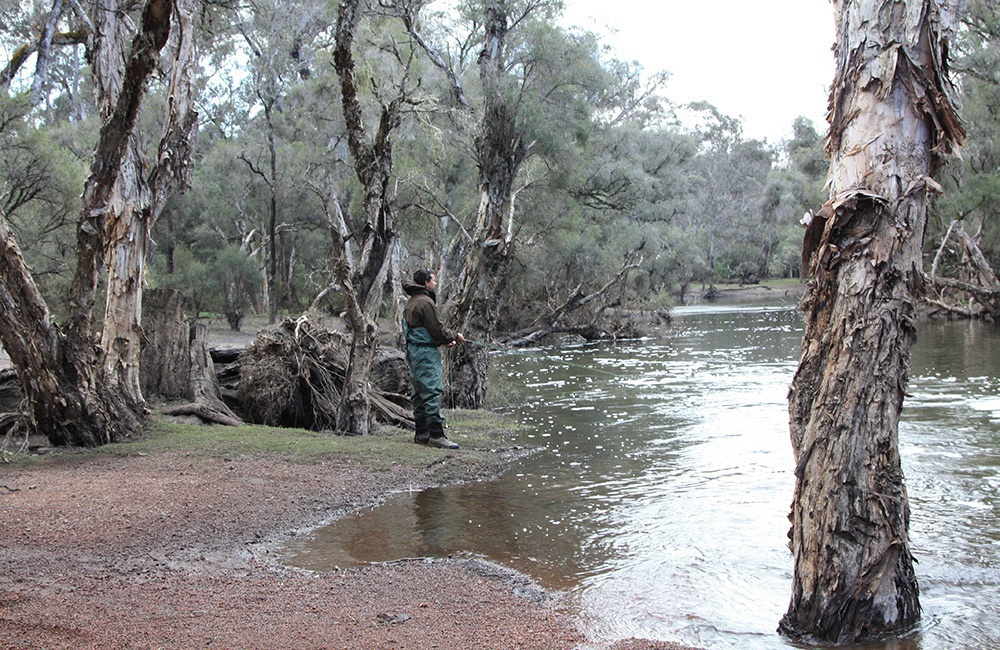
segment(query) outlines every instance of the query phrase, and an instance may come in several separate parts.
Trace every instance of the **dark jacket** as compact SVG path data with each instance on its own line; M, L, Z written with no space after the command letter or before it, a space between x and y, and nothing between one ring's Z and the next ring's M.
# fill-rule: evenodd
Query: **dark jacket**
M425 286L416 284L411 281L403 281L403 290L410 296L404 309L404 318L409 328L413 329L422 327L426 329L432 340L439 345L449 344L455 340L457 335L441 323L436 304L436 296L434 292L427 290Z

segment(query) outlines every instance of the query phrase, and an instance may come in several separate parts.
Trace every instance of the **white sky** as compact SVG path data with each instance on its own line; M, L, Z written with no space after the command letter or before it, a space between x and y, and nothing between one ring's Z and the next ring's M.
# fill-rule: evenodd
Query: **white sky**
M835 34L832 2L824 0L565 0L565 20L605 36L604 40L621 60L638 61L647 73L666 70L672 73L664 94L676 103L706 100L725 114L743 119L744 137L764 139L774 143L790 135L792 120L799 115L810 118L819 133L825 133L827 96L834 69L832 46Z

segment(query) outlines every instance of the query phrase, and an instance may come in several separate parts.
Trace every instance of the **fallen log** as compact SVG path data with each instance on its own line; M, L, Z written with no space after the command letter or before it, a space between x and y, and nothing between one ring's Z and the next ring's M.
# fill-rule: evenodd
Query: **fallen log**
M1000 319L1000 279L972 236L965 231L960 221L952 222L936 253L927 282L935 295L929 295L924 298L925 303L951 316L960 316L964 318L981 318L995 322ZM955 260L950 265L962 278L945 277L937 274L947 255ZM948 244L953 235L960 245L957 251L950 251Z
M613 330L601 327L597 324L600 318L610 309L619 305L620 301L608 302L608 295L613 288L620 287L625 283L631 270L638 268L642 260L640 252L644 247L644 241L626 255L621 266L614 277L597 290L587 295L582 290L582 285L577 286L570 296L560 305L552 309L548 313L538 317L531 326L509 334L497 341L511 347L526 347L535 345L547 337L557 334L573 334L578 335L589 341L629 338L636 336L635 327L630 324L623 324ZM589 308L587 322L574 324L565 323L569 316Z

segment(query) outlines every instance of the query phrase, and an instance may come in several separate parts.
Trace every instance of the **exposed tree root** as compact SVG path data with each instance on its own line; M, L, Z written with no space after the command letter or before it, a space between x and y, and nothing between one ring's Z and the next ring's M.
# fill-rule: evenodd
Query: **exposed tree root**
M275 426L299 427L314 430L335 430L342 392L350 343L342 334L321 328L304 317L295 320L287 319L275 328L261 331L240 355L239 401L247 419L253 422ZM375 418L382 422L412 428L413 424L408 408L408 375L402 353L390 350L381 350L375 365L369 396Z

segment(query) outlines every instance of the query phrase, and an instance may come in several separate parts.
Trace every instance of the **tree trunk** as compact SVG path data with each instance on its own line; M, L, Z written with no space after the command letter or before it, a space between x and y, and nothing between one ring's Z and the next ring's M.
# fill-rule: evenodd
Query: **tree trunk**
M494 0L487 5L484 46L478 58L485 99L475 144L480 181L480 199L473 245L461 275L457 299L450 310L449 324L471 340L487 338L498 323L502 292L507 284L513 252L512 228L504 226L506 214L512 219L511 201L516 177L530 150L517 119L516 103L507 87L510 83L505 66L506 57L505 42L508 29L507 3L502 0ZM452 407L478 409L484 405L489 362L488 351L480 346L457 346L447 352L448 379L444 403Z
M956 4L916 0L840 0L836 1L838 70L831 92L830 167L831 198L809 226L803 255L813 276L803 307L807 318L802 357L789 394L790 431L797 466L790 535L795 565L792 599L779 629L792 637L844 644L906 631L919 619L918 590L908 538L909 507L898 451L898 423L915 335L914 305L922 289L921 250L929 194L938 186L930 179L939 166L939 157L964 136L950 99L953 89L945 75L947 42L957 16Z
M177 290L151 289L145 293L143 311L143 330L146 334L141 355L142 393L149 396L158 396L168 399L179 399L191 396L189 377L191 372L190 341L190 326L185 315L183 294Z
M270 191L269 205L268 238L270 243L267 273L268 301L268 322L272 325L276 323L278 295L276 284L278 262L277 213L277 154L274 134L275 128L273 121L272 107L273 101L268 99L264 104L266 123L270 174L268 184Z
M353 309L349 309L349 323L351 331L351 342L340 405L337 416L337 431L352 435L367 435L370 431L372 421L369 385L375 358L378 350L378 330L373 320Z
M41 102L49 84L48 79L48 67L51 47L56 28L63 12L63 0L54 0L52 10L40 36L36 53L36 68L30 98L31 105L35 106Z
M451 328L461 332L471 340L489 338L498 321L502 295L508 282L513 252L513 188L521 166L530 154L531 148L518 119L519 100L511 85L517 85L507 69L506 39L509 26L508 3L504 0L492 0L485 7L484 42L478 61L484 96L484 103L474 143L478 165L481 195L472 247L464 262L455 293L457 297L449 300L446 319ZM446 351L446 381L444 403L450 407L479 409L484 405L489 361L488 351L480 346L456 346ZM427 53L432 63L444 71L450 81L455 102L464 110L472 112L457 75L416 32L416 16L404 16L404 21L411 36ZM523 18L537 7L529 5L524 10ZM504 228L506 214L510 219Z
M368 388L377 351L378 339L377 320L398 234L394 218L389 191L392 169L392 133L399 124L400 98L382 106L378 130L371 143L367 142L367 135L362 119L352 47L361 14L360 0L342 0L338 13L334 65L341 83L341 95L349 146L354 162L355 172L364 189L365 224L353 237L360 237L358 264L352 264L348 255L347 236L331 219L331 228L337 252L336 271L347 309L352 338L338 418L338 431L354 435L368 434L371 422L371 406Z
M449 322L469 340L483 340L491 337L499 318L502 291L509 273L512 247L496 250L497 246L485 246L471 252L464 269L460 295L456 304L449 309ZM449 408L480 409L485 403L489 365L489 352L486 347L474 345L460 345L445 350L445 363L447 380L444 402Z
M142 424L145 414L140 406L125 400L120 393L111 389L101 380L98 350L94 345L65 336L54 323L2 214L0 214L0 273L4 289L0 294L0 338L9 354L28 401L28 419L33 430L47 437L51 444L92 447L122 439Z
M106 215L107 241L106 253L107 291L101 343L107 380L120 388L136 403L143 402L140 374L140 363L143 284L151 230L174 186L186 187L190 173L191 148L198 121L193 100L192 66L195 57L191 16L195 5L189 0L178 0L177 5L176 35L170 82L169 102L160 140L157 160L148 176L143 171L150 167L138 129L131 134L128 150L115 185L113 207ZM107 11L94 18L97 25L110 18ZM109 111L116 97L105 98ZM118 71L104 73L113 77Z
M122 75L105 81L117 90L117 99L102 125L89 177L84 188L81 218L78 226L77 265L69 297L69 321L64 333L54 324L2 215L0 215L0 276L3 280L5 305L0 320L0 336L16 368L29 402L31 425L54 445L94 446L122 439L138 428L145 419L145 409L115 383L107 381L101 355L92 337L91 318L99 272L103 261L107 238L105 217L112 208L113 192L145 90L146 80L158 63L158 54L169 34L172 4L167 0L149 0L143 10L141 28L134 38ZM105 53L119 48L100 49L95 60ZM117 30L108 39L122 36Z
M191 401L165 410L165 414L195 416L203 423L236 426L242 424L242 420L226 405L221 395L221 390L213 360L208 347L208 327L203 323L192 323L187 329L186 345L188 373L185 377L186 395Z
M141 286L144 278L151 224L133 198L112 215L107 225L108 245L106 254L107 282L105 310L100 345L103 352L105 379L128 394L131 400L140 403L144 401L139 374L141 306L142 294ZM130 156L129 172L120 178L119 185L137 188L145 185L135 173L136 169Z
M214 364L209 352L207 327L202 323L189 323L185 315L183 293L174 290L152 289L145 294L143 328L147 335L142 351L142 388L145 395L162 397L169 400L188 399L189 403L172 407L163 412L172 415L194 415L208 424L240 425L241 421L223 402Z

